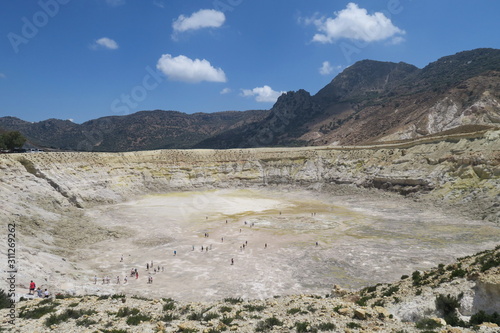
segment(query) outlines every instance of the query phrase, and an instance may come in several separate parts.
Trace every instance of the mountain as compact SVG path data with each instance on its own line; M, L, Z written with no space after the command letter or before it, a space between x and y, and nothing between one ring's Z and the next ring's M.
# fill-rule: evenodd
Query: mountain
M249 123L253 123L265 117L270 111L264 110L252 110L243 112L233 111L220 112L208 114L203 113L187 114L175 111L143 111L123 116L110 116L88 121L82 124L76 124L68 120L49 119L44 121L32 123L24 121L14 117L6 117L0 118L0 128L7 130L17 130L27 137L30 143L37 146L55 149L85 151L126 151L160 149L177 148L189 148L203 140L224 131L244 126Z
M489 126L500 126L500 49L476 49L441 58L421 69L409 64L362 60L350 66L314 95L304 90L291 91L280 96L271 110L188 114L172 111L145 111L125 116L104 117L78 125L67 121L52 119L36 123L29 123L13 117L0 118L0 129L21 131L32 143L60 149L106 151L123 151L168 148L225 148L275 146L344 145L364 144L411 139L452 130L456 132L485 128Z
M225 132L201 142L196 147L229 148L240 147L312 145L348 145L412 139L453 129L459 131L500 125L500 50L490 49L477 49L442 58L421 69L405 63L395 63L364 60L356 63L343 71L313 97L304 91L289 92L281 96L267 117L241 131Z

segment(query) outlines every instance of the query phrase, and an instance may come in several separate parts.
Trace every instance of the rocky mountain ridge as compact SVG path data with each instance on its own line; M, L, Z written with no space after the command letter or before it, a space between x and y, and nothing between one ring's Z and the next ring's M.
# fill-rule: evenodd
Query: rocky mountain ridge
M421 69L409 64L362 60L348 67L315 95L303 90L289 92L281 96L271 110L189 115L171 111L159 111L141 112L125 116L105 117L87 122L81 125L59 120L50 120L33 124L9 117L0 118L0 128L21 131L33 144L67 150L98 151L125 151L173 148L208 148L217 149L280 146L351 145L418 138L453 129L459 132L466 126L483 126L498 127L500 123L500 49L476 49L441 58Z

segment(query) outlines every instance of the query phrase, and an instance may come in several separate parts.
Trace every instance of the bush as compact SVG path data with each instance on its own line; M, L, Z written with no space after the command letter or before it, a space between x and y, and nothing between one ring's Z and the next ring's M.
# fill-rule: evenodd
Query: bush
M422 277L420 271L414 271L412 274L413 285L417 286L418 285L421 283Z
M129 325L138 325L142 322L146 322L151 320L152 318L149 316L141 314L136 314L138 315L133 315L127 318L126 323Z
M273 317L268 318L263 321L258 322L256 328L256 332L265 332L273 329L274 326L282 326L283 324L280 320L273 316Z
M436 309L442 312L444 320L451 326L457 326L459 323L459 319L456 310L460 305L459 299L460 297L454 297L450 295L445 295L441 294L436 297L435 305L436 303Z
M222 313L227 313L232 311L232 308L227 306L224 306L220 307L219 311Z
M212 312L204 314L203 319L205 321L209 321L213 319L219 318L220 316L220 315L214 312Z
M165 314L161 319L162 321L167 322L171 322L171 321L179 319L179 317L178 316L171 313L169 314Z
M238 304L243 302L243 299L241 298L225 298L224 301L231 304Z
M298 313L302 311L301 310L300 308L292 308L288 310L287 309L287 314L293 315Z
M8 296L3 289L0 289L0 309L8 308L10 307L12 303L10 298Z
M232 317L228 317L224 315L222 319L220 321L224 324L228 326L233 322L234 318Z
M124 307L125 308L120 308L116 314L116 317L121 317L134 316L139 314L140 310L136 308L132 308Z
M90 327L88 326L93 325L99 322L96 321L88 318L83 318L85 319L78 320L76 321L76 325L79 326Z
M500 315L496 312L490 315L485 313L484 311L479 311L479 312L471 316L469 323L473 325L479 325L485 322L489 322L494 323L500 326Z
M321 331L332 331L336 329L336 328L335 324L331 323L322 323L317 325L317 329Z
M465 276L467 272L464 270L460 268L459 268L455 270L451 273L451 278L453 278L457 277L461 278L465 277Z
M308 322L296 322L295 324L296 332L300 333L309 332L313 333L317 332L317 329L313 327L310 326L312 325Z
M247 311L251 312L255 312L255 311L259 312L263 311L266 307L261 305L254 305L248 304L243 306Z
M169 311L174 310L176 306L175 307L175 302L173 301L168 301L165 305L164 303L163 310L165 311Z
M39 307L37 307L30 310L21 310L19 314L19 318L30 319L38 319L47 314L56 311L57 303L53 303L55 304Z
M52 314L49 318L46 319L45 324L47 326L49 326L57 324L68 321L70 319L78 319L83 316L85 315L89 316L98 313L94 310L82 310L68 309L59 315Z
M355 329L363 327L359 324L354 322L350 322L346 325L348 328Z

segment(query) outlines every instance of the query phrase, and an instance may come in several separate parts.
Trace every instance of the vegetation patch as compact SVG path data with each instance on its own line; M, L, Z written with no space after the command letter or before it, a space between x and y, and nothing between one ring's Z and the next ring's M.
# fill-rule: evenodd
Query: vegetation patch
M273 317L268 318L263 321L259 321L256 326L256 332L266 332L273 329L275 325L276 326L281 326L284 324L279 319L273 316Z

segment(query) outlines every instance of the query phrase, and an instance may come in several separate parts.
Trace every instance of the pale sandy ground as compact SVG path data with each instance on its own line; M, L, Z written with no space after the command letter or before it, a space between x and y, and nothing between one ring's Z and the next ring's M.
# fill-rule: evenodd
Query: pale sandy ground
M80 294L121 293L151 297L167 297L188 301L205 301L230 297L241 297L247 299L271 297L277 295L311 293L328 294L335 283L347 288L356 288L381 282L393 281L418 269L426 269L497 245L500 238L500 228L492 224L476 221L470 221L422 209L419 205L405 205L408 201L385 198L368 199L357 196L330 196L309 191L276 191L248 189L174 193L151 196L117 205L103 206L86 211L88 215L101 225L129 232L130 236L93 244L91 248L75 251L80 254L72 259L81 267L89 267L77 272L76 281L60 287L76 290ZM146 262L165 269L153 275L153 285L147 283ZM139 280L129 276L131 268L138 268ZM102 285L104 275L112 278L109 285ZM202 247L209 247L209 251L200 251ZM98 283L94 284L94 275L98 276ZM120 284L116 283L116 276L120 276ZM239 249L247 241L249 246ZM128 284L122 283L127 275Z

